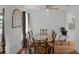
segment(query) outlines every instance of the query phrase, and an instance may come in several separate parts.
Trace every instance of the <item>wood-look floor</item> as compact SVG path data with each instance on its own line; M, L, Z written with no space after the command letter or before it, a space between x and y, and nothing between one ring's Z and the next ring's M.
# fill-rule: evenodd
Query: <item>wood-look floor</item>
M74 51L74 42L72 41L67 42L63 41L61 45L61 42L57 41L55 41L54 48L54 53L59 53L57 54L61 53L64 54L65 53L69 53L73 51ZM50 42L49 45L52 45Z
M68 42L62 42L62 45L61 42L56 41L55 43L54 50L54 54L78 54L78 52L74 50L74 42L73 41L69 41L69 45ZM26 48L22 48L18 53L18 54L23 53L27 53ZM52 46L52 43L50 43L48 44ZM53 54L52 52L51 54Z

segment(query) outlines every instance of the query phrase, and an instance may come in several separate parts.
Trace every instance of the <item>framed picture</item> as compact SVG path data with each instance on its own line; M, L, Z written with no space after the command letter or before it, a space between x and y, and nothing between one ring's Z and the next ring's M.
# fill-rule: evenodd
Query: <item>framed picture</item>
M22 25L22 12L18 9L14 9L12 15L12 28L15 28L23 26Z
M69 28L70 30L74 30L75 29L75 25L71 23L69 23Z
M75 28L75 18L72 18L71 23L67 24L69 25L69 30L74 30Z

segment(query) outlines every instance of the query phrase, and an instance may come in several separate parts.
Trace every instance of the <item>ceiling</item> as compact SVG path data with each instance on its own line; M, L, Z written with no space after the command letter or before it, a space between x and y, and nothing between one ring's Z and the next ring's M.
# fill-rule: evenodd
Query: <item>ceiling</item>
M49 5L53 8L58 8L62 10L63 10L73 7L70 5L71 6L68 5ZM45 8L45 5L26 5L26 8L29 9L41 9Z

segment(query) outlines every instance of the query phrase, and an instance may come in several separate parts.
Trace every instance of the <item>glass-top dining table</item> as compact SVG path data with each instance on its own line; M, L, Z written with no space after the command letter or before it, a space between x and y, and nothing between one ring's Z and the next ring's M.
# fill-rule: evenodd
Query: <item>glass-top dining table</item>
M32 39L28 40L30 45L33 43L33 40L34 37L35 41L39 42L40 40L40 43L44 43L43 42L46 38L48 43L49 43L52 41L52 37L51 34L44 35L40 35L40 33L36 34L34 34Z
M36 42L34 43L37 44L39 48L39 46L42 46L43 47L43 43L45 46L49 48L46 48L49 49L51 47L51 49L52 49L52 46L49 45L49 42L51 42L52 41L52 37L51 34L47 34L47 35L40 35L40 34L35 34L35 35L33 35L33 37L35 39ZM34 50L32 48L34 44L33 39L32 38L30 42L31 45L30 46L32 50ZM48 44L45 45L45 39L47 39L47 42ZM51 51L52 51L52 50Z
M48 41L52 40L52 38L50 34L44 35L38 33L38 34L33 35L34 39L39 40L43 40L47 38L48 38Z

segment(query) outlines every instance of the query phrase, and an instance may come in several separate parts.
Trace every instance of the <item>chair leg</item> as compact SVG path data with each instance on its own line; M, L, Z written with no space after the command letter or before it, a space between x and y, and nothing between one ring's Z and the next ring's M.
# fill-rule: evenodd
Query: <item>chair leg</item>
M51 47L49 47L48 52L49 55L51 52Z
M62 45L62 39L60 42L60 45Z
M69 39L68 41L68 45L70 45Z
M52 46L50 49L50 53L53 53L54 55L54 48Z

